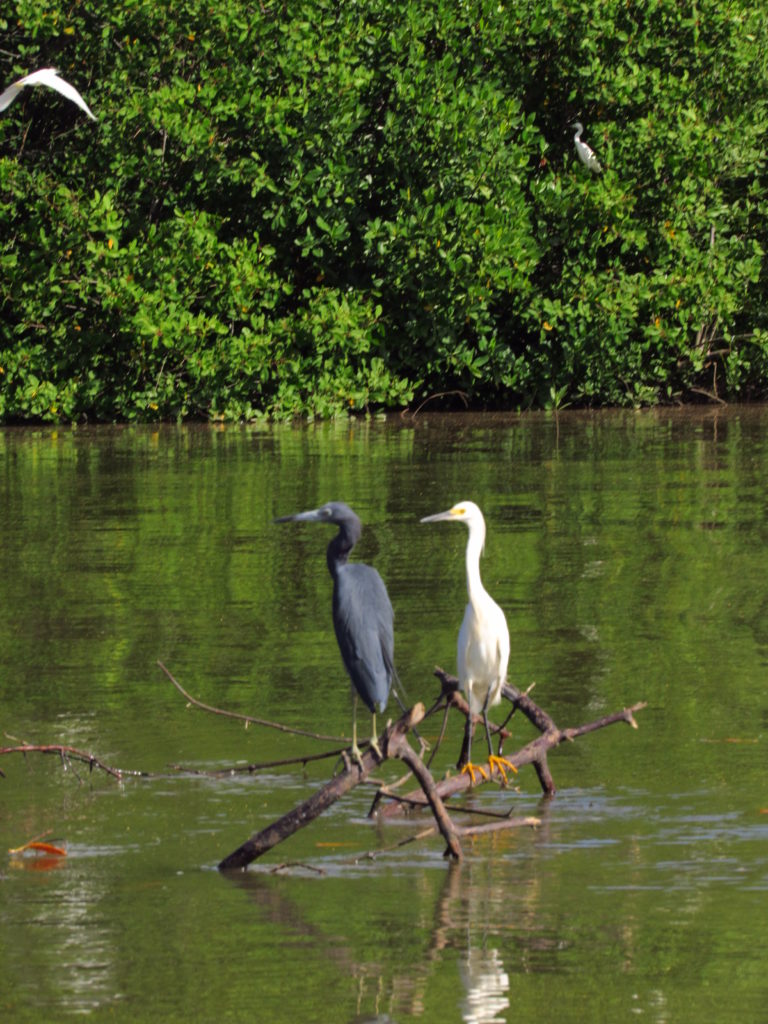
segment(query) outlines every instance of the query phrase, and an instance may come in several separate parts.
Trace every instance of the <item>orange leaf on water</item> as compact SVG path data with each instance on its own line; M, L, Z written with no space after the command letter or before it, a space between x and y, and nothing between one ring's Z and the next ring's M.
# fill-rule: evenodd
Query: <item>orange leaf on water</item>
M60 847L50 844L42 842L32 842L27 844L26 848L41 851L49 854L61 856L67 856L67 851Z
M57 856L67 856L67 850L48 843L33 840L19 847L9 849L8 853L15 854L24 852L27 850L34 850Z

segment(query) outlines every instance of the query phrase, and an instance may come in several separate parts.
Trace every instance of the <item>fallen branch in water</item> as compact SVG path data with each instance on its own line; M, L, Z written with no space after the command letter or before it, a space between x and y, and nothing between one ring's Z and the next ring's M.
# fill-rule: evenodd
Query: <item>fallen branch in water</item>
M220 862L220 871L240 870L314 820L340 798L366 779L370 771L388 758L394 757L402 760L421 784L425 803L429 804L435 819L435 826L419 834L419 839L440 832L446 843L445 855L455 860L463 858L459 837L515 827L537 825L539 820L534 818L513 819L508 817L479 825L456 826L447 811L434 780L418 754L408 744L407 735L425 716L423 705L418 704L396 722L388 727L379 739L381 757L370 747L362 757L362 766L348 762L345 770L323 786L305 801L266 828L255 834Z
M646 707L646 702L641 702L580 726L563 729L557 726L553 719L526 694L507 684L502 689L503 696L513 705L510 714L519 709L542 734L513 754L504 754L505 759L517 769L529 764L533 766L545 797L555 796L556 788L548 764L547 754L562 743L572 741L586 734L622 721L637 729L634 713ZM470 712L467 703L458 690L458 679L438 668L434 673L441 682L442 696L432 710L436 710L446 702L466 716ZM468 774L456 774L437 783L438 794L444 801L473 787L473 783ZM416 807L425 807L427 803L417 790L403 796L402 800ZM399 807L390 803L379 812L387 818L398 813ZM503 739L511 735L502 727L496 727L491 729ZM501 773L490 773L490 779L501 781ZM476 721L481 721L480 716L475 716Z
M98 769L117 779L122 779L126 777L147 777L148 773L137 770L129 770L116 768L105 763L90 753L71 746L59 744L37 744L25 743L14 746L0 748L0 755L37 753L57 755L67 768L71 762L80 762L88 765L89 770Z
M449 712L455 709L466 718L470 708L458 689L458 679L438 668L435 673L441 684L441 693L427 713L421 703L403 714L397 722L389 724L378 740L382 754L369 746L362 755L360 765L349 761L345 748L283 760L194 773L225 776L317 760L341 755L346 767L301 804L247 840L218 864L221 871L241 869L312 821L360 783L377 786L377 795L370 812L371 817L382 799L391 801L378 812L385 819L406 808L430 808L435 824L402 842L413 841L440 833L446 844L446 855L457 861L462 857L461 839L467 836L538 824L538 818L518 818L492 811L477 811L495 820L463 826L453 823L445 802L475 785L466 773L435 781L429 769L443 738ZM508 685L501 690L510 706L508 718L518 710L529 719L541 735L504 759L516 769L532 764L545 796L553 796L556 791L547 760L548 752L558 746L620 721L637 728L634 714L646 706L642 702L576 727L562 729L528 694ZM22 743L0 749L0 755L39 753L57 755L66 768L78 761L120 780L127 777L152 778L152 773L115 768L88 752L67 745ZM207 705L190 696L161 662L157 664L188 702L200 710L323 741L344 742L338 737L328 737L246 715L229 712ZM443 710L444 714L439 737L428 763L423 761L424 743L417 754L406 739L420 721ZM389 758L401 759L408 770L405 780L414 775L420 788L404 795L393 792L399 783L373 781L369 774ZM506 787L508 780L502 769L484 766L483 781L497 781ZM491 729L499 738L499 748L510 735L505 722ZM472 809L458 808L463 812L475 813Z
M403 758L407 756L406 750L417 757L405 741L405 736L424 716L424 705L418 704L396 722L388 727L379 739L382 757L371 746L362 755L362 765L349 762L344 770L324 785L305 801L266 828L255 834L220 862L219 869L225 871L241 869L315 819L339 799L366 778L368 774L390 755ZM438 810L438 823L454 856L460 856L460 850L450 820L446 821L447 815L441 817ZM429 774L422 764L425 773ZM430 785L426 782L427 791Z
M462 826L454 824L446 807L446 800L475 786L469 774L459 774L435 781L428 769L444 737L447 713L453 708L466 717L470 712L466 701L459 691L457 679L438 668L435 673L441 684L441 694L427 713L420 704L387 728L379 739L382 756L370 748L363 754L362 765L352 764L344 754L346 768L298 806L242 844L218 864L221 871L241 869L310 823L358 784L368 782L369 773L388 758L400 758L421 787L404 795L394 793L392 786L380 783L369 814L373 816L382 800L391 800L378 812L383 819L401 813L403 807L431 809L435 826L418 833L418 839L440 832L446 843L446 855L456 860L462 857L461 838L515 827L537 825L538 819L499 815L494 821ZM642 702L581 726L562 729L528 694L506 684L501 692L511 706L506 721L492 730L499 738L500 752L503 741L511 735L506 728L507 720L519 710L541 734L512 755L505 755L505 761L517 769L529 764L533 766L545 796L552 797L557 791L548 764L548 752L561 744L617 722L624 722L637 729L634 713L647 706ZM437 744L427 765L408 743L407 734L423 719L441 710L445 713ZM483 781L497 781L506 787L508 780L503 768L483 765Z

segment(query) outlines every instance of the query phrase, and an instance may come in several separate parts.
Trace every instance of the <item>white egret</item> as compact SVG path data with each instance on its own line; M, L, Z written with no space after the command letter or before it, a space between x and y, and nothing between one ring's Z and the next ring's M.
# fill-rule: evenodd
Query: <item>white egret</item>
M583 164L594 174L600 174L602 171L602 167L596 155L590 146L581 140L581 136L584 130L583 125L579 122L575 122L572 127L575 129L574 142L577 153Z
M25 86L43 85L53 89L82 109L91 119L96 120L95 116L89 108L80 94L75 88L59 76L55 68L43 68L19 79L6 88L0 95L0 111L6 110Z
M422 518L420 522L456 521L465 522L469 531L466 553L466 571L468 600L458 638L457 653L457 666L460 685L468 701L470 712L467 718L463 771L469 772L474 783L476 770L485 778L485 769L472 764L470 754L474 715L482 714L485 727L491 768L498 767L504 775L504 768L517 769L504 758L494 756L487 713L489 708L500 703L502 686L505 682L510 651L510 640L505 614L484 588L481 580L479 563L485 540L486 528L482 512L476 504L470 501L463 501L444 512Z

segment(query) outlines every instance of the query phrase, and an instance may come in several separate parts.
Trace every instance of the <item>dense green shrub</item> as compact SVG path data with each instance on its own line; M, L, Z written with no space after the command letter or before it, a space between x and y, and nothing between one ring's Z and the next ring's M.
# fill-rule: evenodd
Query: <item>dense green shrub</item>
M121 4L14 1L1 16L0 82L6 83L39 66L54 65L81 90L99 118L96 125L49 89L26 89L0 119L0 419L253 418L397 407L436 392L463 391L475 405L506 407L669 401L702 393L731 398L761 396L768 390L768 328L765 261L766 187L763 143L768 75L768 12L758 3L591 0L416 2L297 0L294 4L128 0ZM575 159L571 125L578 116L606 171L595 178Z

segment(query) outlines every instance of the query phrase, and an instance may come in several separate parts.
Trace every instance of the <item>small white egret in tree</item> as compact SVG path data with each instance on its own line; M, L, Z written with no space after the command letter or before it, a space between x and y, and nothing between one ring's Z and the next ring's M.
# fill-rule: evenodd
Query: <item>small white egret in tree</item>
M461 771L469 773L474 784L476 771L487 778L485 768L471 763L471 744L474 715L482 714L488 746L490 766L499 768L503 775L506 768L517 771L512 763L493 754L487 710L501 701L501 691L506 679L510 648L510 640L505 614L487 592L482 584L479 565L486 534L485 522L479 506L470 501L463 501L444 512L422 518L420 522L456 521L465 522L469 531L466 553L466 572L468 600L458 638L457 653L457 667L460 684L469 705L463 753L460 763Z
M6 110L25 86L43 85L53 89L82 109L91 119L96 120L96 118L78 91L70 84L59 76L55 68L43 68L19 79L6 88L0 95L0 111Z
M583 164L594 174L600 174L602 171L602 167L596 155L590 146L581 140L581 136L584 130L583 126L580 122L576 122L572 125L575 130L574 141L575 147L578 155Z

